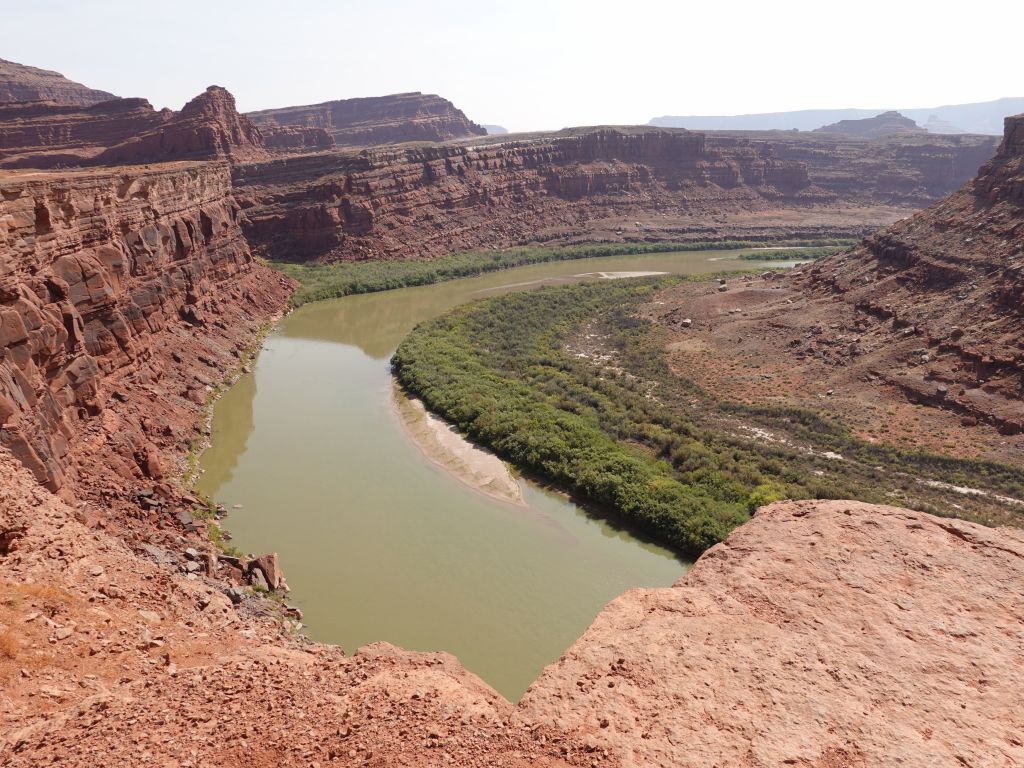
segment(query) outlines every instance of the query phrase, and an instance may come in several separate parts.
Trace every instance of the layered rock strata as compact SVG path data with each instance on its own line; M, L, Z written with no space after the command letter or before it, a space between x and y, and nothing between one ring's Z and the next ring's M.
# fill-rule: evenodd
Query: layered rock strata
M227 159L237 161L259 159L266 156L261 132L249 119L237 112L234 98L224 87L210 86L161 125L139 134L101 153L94 161L99 164L115 164L163 161L185 159Z
M733 237L770 238L860 235L905 215L907 206L919 205L962 185L992 153L995 142L987 137L937 137L924 142L874 142L768 134L713 135L657 129L576 129L571 132L408 149L323 153L234 167L235 190L246 212L246 235L262 255L299 260L427 258L463 249L509 246L533 242L700 240Z
M175 113L170 110L155 111L144 99L120 99L83 107L64 106L49 102L0 105L0 168L44 168L89 166L188 160L227 159L235 161L260 159L267 156L261 131L236 110L233 96L223 88L212 86Z
M924 211L866 239L860 247L816 264L797 284L809 298L846 304L887 337L888 358L876 361L874 373L902 389L912 399L963 415L965 423L990 422L1006 435L1024 432L1024 315L1024 116L1007 118L1004 138L995 157L961 190Z
M209 386L221 380L257 325L281 306L288 289L280 277L255 263L238 224L239 209L231 194L228 165L211 163L89 173L13 173L0 179L0 441L50 490L71 489L82 478L88 492L127 496L129 485L159 482L167 472L159 448L186 446L191 434L173 414L200 408Z
M60 105L53 102L32 102L0 105L0 166L11 168L23 167L44 168L85 165L106 148L120 144L143 132L155 129L171 118L170 110L156 112L145 99L118 99L84 107Z
M58 104L82 106L87 106L116 98L113 94L90 88L70 80L57 72L45 70L0 59L0 102L52 101Z
M263 129L273 132L286 128L317 128L326 131L338 146L368 146L415 141L437 142L474 136L486 136L486 130L470 120L448 100L436 95L414 92L379 97L359 98L331 101L315 105L288 107L251 112L246 115Z

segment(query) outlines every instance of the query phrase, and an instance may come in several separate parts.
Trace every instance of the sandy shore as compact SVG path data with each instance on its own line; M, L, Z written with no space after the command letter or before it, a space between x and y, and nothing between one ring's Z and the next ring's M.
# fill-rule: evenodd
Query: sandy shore
M396 383L393 387L393 399L399 419L407 433L427 459L446 470L463 483L496 499L517 504L523 504L521 488L503 461L493 453L469 442L453 427L440 418L428 412L421 401L407 396Z

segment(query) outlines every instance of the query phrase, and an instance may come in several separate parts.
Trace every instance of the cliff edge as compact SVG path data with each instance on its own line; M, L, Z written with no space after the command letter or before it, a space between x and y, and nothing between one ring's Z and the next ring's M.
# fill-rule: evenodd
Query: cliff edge
M628 766L765 766L1018 765L1024 763L1024 545L1024 531L987 527L906 510L845 501L778 503L765 508L722 543L707 551L672 589L633 589L611 603L582 637L527 692L516 715L516 723L542 723L582 735L594 749L608 750Z

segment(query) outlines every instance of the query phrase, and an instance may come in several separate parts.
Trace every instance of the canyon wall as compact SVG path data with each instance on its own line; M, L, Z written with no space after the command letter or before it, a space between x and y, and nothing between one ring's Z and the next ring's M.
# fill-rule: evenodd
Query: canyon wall
M85 165L106 148L117 145L167 122L173 114L168 110L156 112L146 100L133 98L107 101L88 106L69 106L48 102L13 103L0 105L0 167L13 168L22 167L45 168Z
M402 149L325 153L234 166L235 191L245 211L246 234L260 254L275 258L317 260L427 258L465 249L509 246L534 242L576 242L590 240L692 240L737 237L767 238L860 235L962 185L991 154L996 142L986 136L870 141L782 134L704 134L658 129L576 129L560 133Z
M103 91L92 89L68 79L56 72L45 70L0 59L0 102L49 101L65 105L87 106L100 102L118 98L112 94Z
M865 239L859 247L819 262L796 283L811 300L833 303L840 300L877 325L878 345L889 353L875 362L873 373L903 390L909 398L961 414L965 423L988 422L1007 435L1024 432L1024 333L1022 329L1024 290L1024 115L1006 119L1005 135L997 153L963 189L921 212Z
M73 485L80 463L91 463L90 483L110 483L112 475L130 483L134 477L159 480L164 474L156 444L174 444L174 427L160 420L161 409L194 394L199 403L206 397L201 383L173 383L171 356L191 355L190 348L220 334L245 338L282 301L285 290L255 263L239 226L239 207L232 197L228 164L210 163L114 171L4 174L0 184L0 441L45 485L54 491ZM125 419L116 411L128 412L133 398L145 403ZM261 277L267 285L254 288L246 283Z
M322 129L330 135L337 146L367 146L416 141L436 142L467 137L486 135L486 130L470 120L448 100L436 95L415 92L376 97L339 100L313 105L278 108L247 113L247 117L270 133L289 127Z
M156 111L144 99L117 99L82 108L43 102L0 105L0 168L45 168L89 166L204 159L252 160L266 157L262 134L251 122L237 112L233 96L223 88L211 86L177 112L166 110Z

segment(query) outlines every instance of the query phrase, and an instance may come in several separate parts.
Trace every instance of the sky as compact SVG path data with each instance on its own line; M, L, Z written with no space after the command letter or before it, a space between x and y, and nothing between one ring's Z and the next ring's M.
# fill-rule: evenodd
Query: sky
M735 114L815 108L913 108L1024 95L1020 39L1024 24L1022 0L975 0L957 3L913 0L802 1L687 0L475 0L273 0L161 0L0 0L0 58L58 71L79 82L123 96L144 96L157 107L178 108L213 83L230 89L242 111L410 91L437 93L451 100L473 120L517 130L555 129L572 125L639 124L661 115Z

